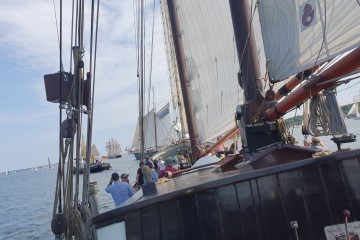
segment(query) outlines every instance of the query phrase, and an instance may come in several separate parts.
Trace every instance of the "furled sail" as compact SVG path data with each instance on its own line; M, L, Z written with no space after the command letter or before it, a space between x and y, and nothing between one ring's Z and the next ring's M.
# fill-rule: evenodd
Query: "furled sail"
M204 143L211 140L235 127L234 114L237 104L241 103L243 98L243 94L238 84L237 77L239 70L239 65L234 37L229 5L227 1L208 0L205 6L202 1L186 0L176 2L178 12L182 43L183 43L186 59L186 67L187 75L191 88L191 92L199 139L200 143ZM176 61L174 61L174 52L171 47L167 47L168 63L173 65L169 69L176 68ZM165 29L170 27L168 15L163 13L163 18L165 31L165 35L171 34L171 29ZM162 1L163 7L163 11L166 11L167 5L167 1ZM165 39L169 39L168 44L172 44L171 38L166 35Z
M267 67L271 78L276 81L285 79L294 74L298 73L329 60L340 54L359 46L360 36L360 8L357 1L347 0L338 1L334 0L321 1L317 0L300 0L296 1L290 0L267 0L259 2L259 12L265 51L268 60Z

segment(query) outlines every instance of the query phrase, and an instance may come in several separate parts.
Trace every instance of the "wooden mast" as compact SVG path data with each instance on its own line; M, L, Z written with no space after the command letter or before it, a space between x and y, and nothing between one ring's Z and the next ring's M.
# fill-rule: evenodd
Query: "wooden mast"
M259 110L259 106L265 101L259 89L263 89L262 83L260 79L260 67L257 53L254 33L251 27L251 14L249 10L250 8L248 1L229 0L230 8L231 13L238 56L240 65L239 82L240 85L244 91L246 105L245 120L245 124L249 124L253 122L254 116L260 112L265 112L264 108Z
M191 98L191 93L190 84L186 73L185 60L185 55L181 35L179 24L178 15L176 11L176 7L175 0L168 0L168 7L170 18L172 33L174 44L176 58L180 80L183 98L186 119L188 126L189 133L193 159L197 159L200 153L198 148L199 144L198 134L196 124Z

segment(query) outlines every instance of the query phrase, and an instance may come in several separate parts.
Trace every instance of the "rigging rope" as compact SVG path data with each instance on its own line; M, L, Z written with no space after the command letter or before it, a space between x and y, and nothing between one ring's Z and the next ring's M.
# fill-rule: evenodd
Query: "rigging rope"
M286 125L285 121L283 117L282 117L276 120L275 119L275 123L283 140L287 143L289 143L293 144L297 143L295 139L290 133L287 128Z
M336 99L333 91L326 95L322 94L318 94L311 99L310 106L309 127L309 131L311 135L315 136L319 136L334 135L343 134L347 133L346 127Z
M76 159L76 169L79 170L80 150L80 143L82 135L82 131L81 126L83 115L86 111L83 107L84 66L83 62L84 48L83 44L84 26L84 0L77 0L76 7L76 22L74 27L74 0L73 0L72 9L71 34L71 46L73 43L73 33L75 33L75 47L71 48L70 61L70 72L69 76L73 76L73 81L70 90L69 98L65 101L61 98L59 107L60 111L59 126L60 130L59 139L59 161L53 209L53 219L57 221L56 214L63 214L66 221L56 222L56 224L64 224L64 226L55 226L64 228L66 232L60 233L58 229L53 230L57 239L83 239L86 237L93 239L91 223L92 212L88 204L88 192L83 186L83 202L79 204L79 171L76 171L76 176L75 185L73 174L74 164L73 160ZM91 17L90 66L90 72L94 72L93 76L87 80L92 80L92 87L95 88L95 82L96 60L99 12L99 0L97 3L97 11L96 22L95 39L93 42L94 18L95 0L92 0ZM64 136L61 131L63 122L62 116L64 109L67 115L67 121L76 122L72 127L76 127L76 141L74 136ZM63 74L62 53L62 19L63 15L62 8L62 1L60 1L60 34L58 33L60 56L60 70L61 82L68 75ZM94 107L94 92L93 90L90 99L91 106L88 110L88 147L91 143L92 124L93 120L92 111ZM89 181L89 177L84 174L84 187ZM72 63L74 60L74 75L71 74ZM89 159L89 149L87 149L87 159ZM62 96L62 89L60 86L60 96ZM56 18L56 9L55 11L55 20ZM73 156L76 151L76 157ZM73 61L71 56L74 56Z

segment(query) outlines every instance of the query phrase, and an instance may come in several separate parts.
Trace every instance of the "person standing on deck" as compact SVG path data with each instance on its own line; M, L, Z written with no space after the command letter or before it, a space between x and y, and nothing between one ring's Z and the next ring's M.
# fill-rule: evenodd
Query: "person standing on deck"
M135 186L138 188L136 189L140 189L142 185L144 185L143 175L142 170L145 164L144 162L140 162L139 165L139 169L137 171Z
M110 182L109 183L105 190L106 192L111 194L115 204L115 208L119 206L128 199L132 196L133 196L134 192L132 188L129 183L120 181L119 178L119 174L114 172L111 176Z
M143 174L144 184L150 183L151 182L155 182L155 184L158 180L158 173L155 171L153 162L150 160L146 160L145 165L142 170Z

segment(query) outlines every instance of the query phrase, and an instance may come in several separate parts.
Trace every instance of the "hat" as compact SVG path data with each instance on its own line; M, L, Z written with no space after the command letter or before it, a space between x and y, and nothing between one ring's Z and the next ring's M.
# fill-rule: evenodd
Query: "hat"
M124 172L121 176L121 180L122 178L126 178L130 175L129 174L125 174Z
M312 137L311 141L314 143L320 143L321 141L319 137Z
M145 165L149 166L153 166L153 164L152 160L146 160L145 163Z
M119 174L117 173L113 173L111 176L112 180L116 181L117 180L119 179Z
M166 167L170 167L174 165L174 163L171 157L170 157L166 159L164 163L164 164Z
M150 158L149 155L145 155L145 159L149 159Z

